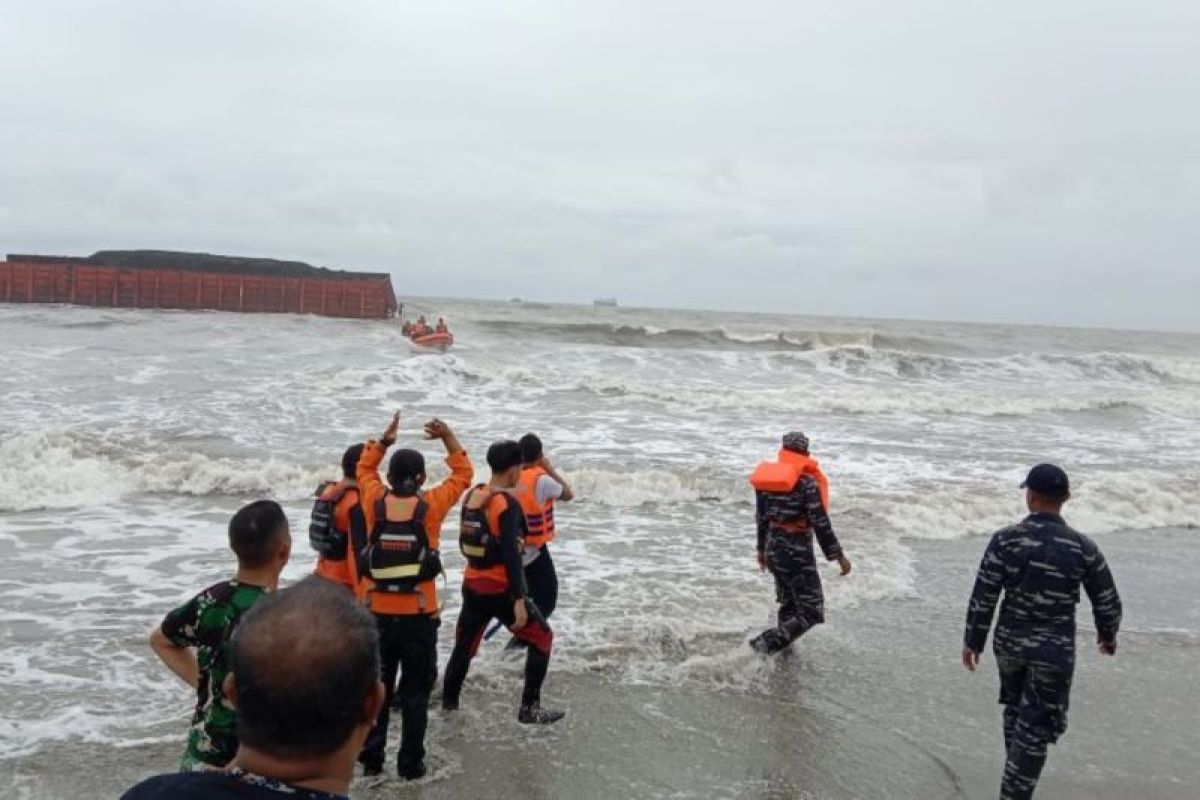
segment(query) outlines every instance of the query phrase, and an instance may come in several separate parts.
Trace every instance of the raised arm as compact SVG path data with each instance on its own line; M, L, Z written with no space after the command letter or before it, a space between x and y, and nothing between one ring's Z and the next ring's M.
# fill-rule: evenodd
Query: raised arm
M367 518L366 525L368 531L373 521L374 506L386 493L386 487L379 474L379 466L387 450L395 441L400 422L400 415L397 411L379 440L372 439L366 442L356 468L356 478L359 488L361 505Z
M473 466L467 454L456 435L447 423L441 420L435 419L425 425L425 435L427 439L441 439L447 453L446 463L452 472L441 484L426 491L426 500L432 505L447 509L452 507L469 487L474 476Z
M543 456L540 463L541 467L545 470L547 476L553 480L561 486L561 492L556 499L565 502L569 502L573 500L575 496L573 489L570 485L555 469L548 458Z

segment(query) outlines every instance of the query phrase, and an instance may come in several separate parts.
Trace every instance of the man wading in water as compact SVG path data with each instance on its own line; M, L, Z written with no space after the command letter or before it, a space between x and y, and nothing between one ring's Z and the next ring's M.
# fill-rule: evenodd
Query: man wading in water
M786 648L812 627L824 623L824 598L813 547L814 532L826 559L838 562L843 577L851 572L851 563L844 555L827 515L828 499L827 481L818 464L809 454L809 439L801 432L792 432L784 435L777 461L761 463L750 478L756 492L757 558L760 569L769 569L774 578L779 609L777 626L769 629L750 641L750 646L759 653L774 654Z

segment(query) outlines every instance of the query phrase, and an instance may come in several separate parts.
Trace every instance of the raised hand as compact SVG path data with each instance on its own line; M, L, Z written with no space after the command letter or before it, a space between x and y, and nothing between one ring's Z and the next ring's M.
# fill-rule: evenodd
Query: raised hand
M384 432L381 441L389 444L395 441L397 436L400 425L400 412L396 411Z
M444 440L453 433L452 432L449 425L440 419L434 418L425 424L424 429L425 438L431 440L439 439Z

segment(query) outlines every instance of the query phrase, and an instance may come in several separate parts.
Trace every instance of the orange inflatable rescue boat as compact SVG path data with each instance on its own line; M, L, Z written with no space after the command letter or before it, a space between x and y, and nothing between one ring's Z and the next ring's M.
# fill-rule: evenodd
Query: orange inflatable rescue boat
M436 350L444 352L450 349L454 343L454 335L448 332L436 332L411 338L412 343L416 346L423 349Z

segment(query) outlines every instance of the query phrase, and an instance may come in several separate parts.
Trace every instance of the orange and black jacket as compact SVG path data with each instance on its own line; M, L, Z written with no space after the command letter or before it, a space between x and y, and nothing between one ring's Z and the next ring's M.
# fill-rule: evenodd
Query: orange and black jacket
M468 455L464 450L446 456L445 462L451 470L450 476L440 484L420 494L427 507L425 525L430 547L439 551L441 529L444 519L470 485L474 472ZM368 600L372 612L384 615L436 615L438 611L438 598L435 578L418 584L416 592L411 594L372 593L373 582L367 575L358 578L358 597ZM378 502L386 496L388 489L380 477L378 470L387 448L375 439L366 443L357 467L357 475L366 530L370 532L375 528L375 512Z
M319 555L314 573L319 576L344 586L351 591L356 591L358 568L358 555L366 547L368 529L359 500L360 491L353 481L344 479L340 482L329 484L322 495L331 495L339 490L343 492L341 497L334 506L333 524L337 531L346 535L348 543L346 557L341 560L335 560Z
M515 600L523 597L527 594L522 557L523 543L527 529L525 515L519 502L506 491L495 491L487 501L485 507L489 534L497 538L501 549L502 564L480 569L467 565L464 572L464 587L477 594L492 595L509 593Z

